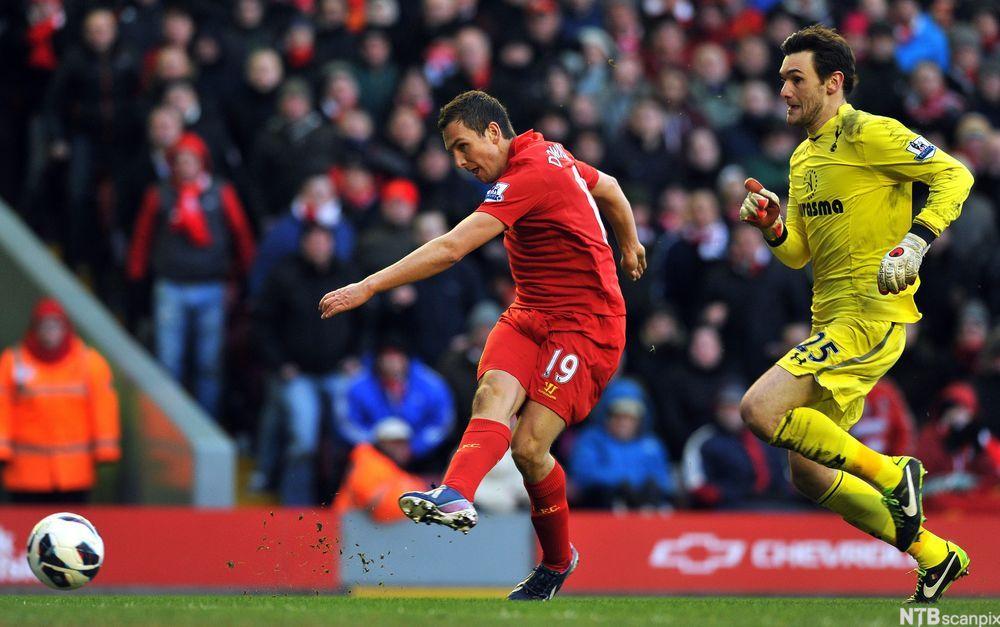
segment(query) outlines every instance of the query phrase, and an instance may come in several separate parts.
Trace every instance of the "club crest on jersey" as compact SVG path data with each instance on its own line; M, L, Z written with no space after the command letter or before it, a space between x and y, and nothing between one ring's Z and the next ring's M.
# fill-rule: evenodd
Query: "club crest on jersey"
M504 193L509 187L509 183L497 182L486 193L484 202L502 202L504 199Z
M915 155L914 159L918 161L923 161L934 155L936 151L936 147L922 136L918 136L909 143L906 148L907 151Z

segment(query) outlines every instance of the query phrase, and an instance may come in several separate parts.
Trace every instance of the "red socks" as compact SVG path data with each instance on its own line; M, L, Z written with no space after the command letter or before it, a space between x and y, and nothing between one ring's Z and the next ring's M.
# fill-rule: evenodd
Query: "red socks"
M548 568L561 572L568 568L572 559L572 554L569 539L569 512L566 493L566 477L563 469L557 460L553 469L541 482L534 484L525 484L531 503L531 519L542 550L542 563Z
M552 470L541 482L525 486L530 498L532 510L531 519L543 553L542 563L552 570L563 571L569 566L572 559L569 537L569 515L566 491L566 477L563 469L557 461ZM457 491L472 502L483 478L505 454L510 445L511 431L506 425L487 419L474 418L470 421L441 483Z
M476 491L484 476L499 462L510 446L511 431L508 426L492 420L472 418L465 431L462 439L450 463L442 483L456 490L470 502L474 500Z

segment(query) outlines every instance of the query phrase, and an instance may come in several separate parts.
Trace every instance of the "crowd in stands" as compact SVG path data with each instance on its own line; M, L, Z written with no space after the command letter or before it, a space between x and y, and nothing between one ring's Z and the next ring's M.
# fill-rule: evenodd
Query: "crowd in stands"
M860 84L849 100L860 109L897 118L967 164L977 179L961 218L935 242L924 261L917 301L926 318L908 327L907 352L871 396L855 432L870 446L893 453L916 451L936 478L928 483L928 508L1000 508L1000 320L1000 7L990 0L606 0L107 0L15 0L0 7L0 193L257 462L251 484L291 504L333 502L392 518L376 476L395 491L437 479L469 416L478 359L490 328L514 294L502 246L495 241L439 276L383 294L360 311L321 322L315 309L322 294L387 265L450 228L477 206L486 188L452 166L435 126L438 108L466 89L484 89L504 101L518 133L533 128L623 183L651 263L641 282L622 281L628 307L628 345L621 371L590 420L563 436L557 452L569 470L572 499L583 506L621 509L797 507L783 456L751 437L739 419L738 399L749 383L809 333L810 276L778 264L754 229L736 222L747 175L783 196L787 191L788 158L804 135L785 124L777 77L782 39L803 25L820 22L838 27L856 51ZM519 481L502 462L477 499L503 510L523 502ZM913 202L918 209L927 193L917 185Z

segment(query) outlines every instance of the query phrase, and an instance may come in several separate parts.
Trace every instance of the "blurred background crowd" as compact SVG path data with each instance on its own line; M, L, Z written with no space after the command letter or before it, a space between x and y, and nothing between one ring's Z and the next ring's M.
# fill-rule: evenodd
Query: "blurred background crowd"
M779 265L754 229L735 222L749 174L780 195L787 192L788 159L803 133L786 126L777 77L782 39L803 25L820 22L838 27L856 51L860 83L850 100L856 108L897 118L970 166L977 180L960 220L935 242L924 262L918 303L926 318L908 329L907 352L872 393L855 434L880 451L917 453L936 479L927 486L928 508L1000 509L1000 384L1000 23L997 4L987 0L640 0L121 0L103 3L68 0L13 0L0 10L0 194L239 443L254 470L242 477L253 491L274 493L285 504L332 503L392 520L396 493L438 478L468 419L477 365L487 333L514 293L501 244L493 242L438 277L384 294L362 310L322 322L315 307L322 294L380 268L449 229L477 206L486 188L452 166L435 127L437 109L465 89L483 89L504 101L518 133L533 128L623 183L651 264L640 283L622 282L629 309L629 343L620 373L589 420L558 443L578 506L621 509L802 507L788 483L785 457L747 433L739 419L738 400L748 384L809 332L810 276ZM523 503L520 481L508 457L481 489L476 502L502 511ZM927 195L916 187L916 208Z

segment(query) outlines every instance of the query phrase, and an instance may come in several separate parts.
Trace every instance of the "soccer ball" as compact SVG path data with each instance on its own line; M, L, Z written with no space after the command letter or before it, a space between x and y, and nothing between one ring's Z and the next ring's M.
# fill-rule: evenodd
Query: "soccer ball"
M85 518L77 514L63 512L48 516L35 525L28 539L27 560L32 571L40 581L51 588L62 590L76 589L86 584L96 576L104 560L104 544L94 526Z

